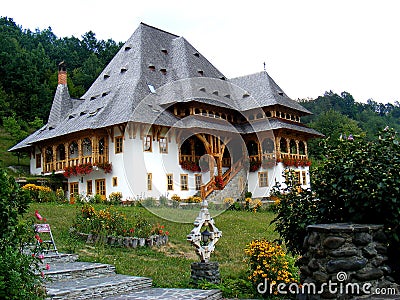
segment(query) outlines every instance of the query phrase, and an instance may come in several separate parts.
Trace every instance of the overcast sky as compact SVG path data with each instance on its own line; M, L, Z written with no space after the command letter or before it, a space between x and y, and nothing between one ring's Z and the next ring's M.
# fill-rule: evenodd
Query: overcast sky
M112 1L96 0L35 0L11 0L1 2L0 15L13 18L15 22L25 28L42 30L50 27L58 37L72 36L79 37L91 30L96 34L97 39L112 39L118 42L127 40L138 26L142 22L184 37L228 78L255 73L263 70L265 61L267 72L291 98L315 98L330 90L337 93L344 91L351 93L358 102L366 102L368 98L381 103L400 101L400 82L399 78L400 66L400 1L394 0L286 0L242 1L208 0L184 1L172 0L154 1L116 0Z

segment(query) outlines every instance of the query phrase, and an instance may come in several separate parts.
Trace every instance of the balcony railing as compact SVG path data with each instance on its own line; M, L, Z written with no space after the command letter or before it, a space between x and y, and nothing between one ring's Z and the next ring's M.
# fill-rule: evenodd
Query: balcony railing
M93 156L87 156L81 157L71 158L67 160L57 160L54 162L49 162L45 163L43 172L45 173L58 172L64 171L64 168L67 167L77 166L81 164L93 164L98 163L102 164L107 162L108 160L106 156L104 155L99 155L95 160Z

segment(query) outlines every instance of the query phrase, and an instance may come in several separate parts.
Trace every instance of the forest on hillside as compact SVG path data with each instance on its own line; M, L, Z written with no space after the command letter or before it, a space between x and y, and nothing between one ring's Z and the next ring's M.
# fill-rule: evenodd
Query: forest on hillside
M51 26L43 30L37 29L33 31L24 28L14 22L12 18L0 17L0 123L13 137L15 143L47 121L57 83L57 65L62 61L66 62L68 70L68 85L71 97L80 98L124 43L111 40L97 40L94 32L89 31L79 38L75 37L57 37L52 31ZM329 91L315 99L307 99L299 100L301 104L314 114L303 118L302 122L324 134L331 142L337 140L342 135L374 139L379 131L388 126L400 133L400 102L383 104L370 100L366 103L358 103L349 92L338 94ZM315 140L311 155L315 155L321 150Z

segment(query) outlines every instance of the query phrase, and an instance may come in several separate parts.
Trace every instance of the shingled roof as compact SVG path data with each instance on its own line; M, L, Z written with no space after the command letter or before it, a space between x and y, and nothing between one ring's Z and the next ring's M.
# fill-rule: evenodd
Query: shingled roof
M264 72L254 74L229 80L190 44L184 38L142 23L136 30L101 73L81 99L71 99L66 85L58 85L47 125L10 149L10 151L26 148L36 142L42 141L87 129L94 129L106 127L131 121L172 126L188 127L188 123L177 123L178 118L164 108L176 102L196 101L241 111L278 104L295 110L303 114L310 114L310 112L284 94L277 84ZM197 118L196 127L201 125ZM210 126L206 122L204 126Z

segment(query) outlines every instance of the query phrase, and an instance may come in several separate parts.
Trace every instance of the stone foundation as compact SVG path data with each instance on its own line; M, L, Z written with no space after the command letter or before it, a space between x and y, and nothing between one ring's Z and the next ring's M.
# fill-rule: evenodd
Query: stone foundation
M196 262L191 264L191 278L194 284L197 285L199 281L205 280L211 283L218 284L220 283L220 277L219 266L218 262Z
M386 263L388 259L387 254L387 238L383 230L383 225L371 225L349 224L337 223L339 224L324 224L307 226L308 234L304 242L304 246L307 251L300 261L301 283L314 283L317 287L317 291L323 290L323 293L316 292L306 293L298 298L305 299L351 299L351 292L355 290L354 294L360 296L369 292L373 293L376 288L398 288L391 276L390 278L391 269ZM337 288L337 293L332 293L328 288L329 281ZM360 293L356 292L359 287ZM351 288L352 284L356 289Z

